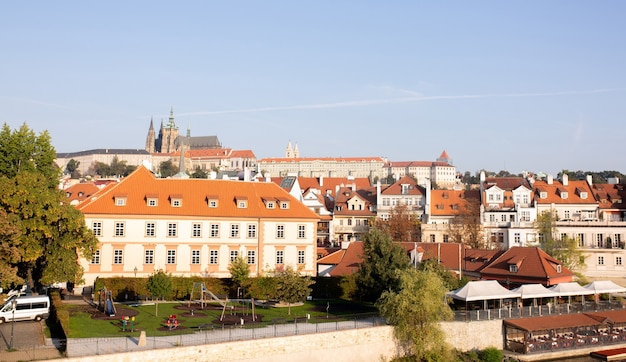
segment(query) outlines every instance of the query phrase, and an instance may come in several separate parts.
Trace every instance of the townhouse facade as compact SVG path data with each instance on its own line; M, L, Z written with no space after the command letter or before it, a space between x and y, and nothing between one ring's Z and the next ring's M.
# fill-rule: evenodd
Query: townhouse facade
M84 215L87 224L99 241L98 248L91 260L81 260L86 285L92 284L97 277L118 276L148 276L159 269L175 275L229 277L228 265L237 257L242 257L249 265L251 277L261 275L263 271L291 267L307 275L314 275L316 268L316 230L319 216L274 183L221 180L179 179L160 179L144 166L119 182L110 185L77 206Z

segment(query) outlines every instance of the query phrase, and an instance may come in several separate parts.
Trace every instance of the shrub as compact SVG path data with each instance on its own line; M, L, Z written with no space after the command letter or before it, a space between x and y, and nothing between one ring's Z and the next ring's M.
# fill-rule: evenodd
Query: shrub
M490 347L485 349L480 353L480 357L481 361L488 362L501 362L504 356L501 350L498 349L494 347Z

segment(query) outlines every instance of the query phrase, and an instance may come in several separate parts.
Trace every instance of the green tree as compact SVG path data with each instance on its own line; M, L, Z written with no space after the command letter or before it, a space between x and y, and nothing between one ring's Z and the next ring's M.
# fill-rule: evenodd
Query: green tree
M158 303L159 299L169 299L173 292L173 280L171 275L160 269L149 276L147 282L146 286L152 297L156 299L155 308L155 316L158 316Z
M10 250L14 251L0 256L11 268L6 270L18 270L12 279L23 278L33 288L36 280L45 284L68 281L76 283L82 279L82 269L78 261L80 256L90 258L98 240L87 230L82 214L66 202L65 195L57 187L61 173L53 163L56 155L46 131L37 136L25 125L12 133L6 124L0 133L0 142L3 146L0 157L4 161L0 167L0 209L5 212L10 223L19 230L20 237L10 240Z
M447 290L443 282L436 273L428 270L424 271L417 271L413 269L397 270L399 285L398 291L390 290L384 291L376 304L382 314L394 327L394 335L398 343L404 350L405 355L414 356L415 360L420 361L432 360L447 361L453 360L452 348L445 342L445 333L441 330L439 322L452 319L453 313L444 301Z
M284 270L280 271L275 274L276 282L276 290L277 298L281 301L288 303L288 313L290 316L291 308L291 304L305 301L306 297L312 292L311 286L315 283L310 276L301 276L299 272L288 266Z
M194 171L190 176L191 178L206 179L208 176L208 172L204 171L198 166L197 166Z
M558 231L555 224L557 220L557 216L555 212L545 211L538 215L535 223L535 227L539 235L540 241L540 246L547 254L560 261L571 270L577 270L584 266L584 260L582 251L578 249L576 240L565 235L562 236L558 235Z
M66 167L66 172L70 173L69 174L72 179L77 179L80 177L80 173L78 170L80 163L80 162L73 159L70 159L67 164Z
M56 152L51 143L51 139L49 134L46 130L37 136L24 122L19 129L12 131L9 126L5 122L0 133L0 174L9 178L14 178L21 172L32 172L40 174L44 176L41 180L45 180L48 187L53 188L57 186L61 172L54 162L56 158Z
M361 299L365 301L375 302L380 296L384 289L397 290L398 285L397 270L403 270L410 267L410 259L406 251L400 245L393 242L389 234L376 227L372 227L364 236L363 241L363 248L362 263L358 269L356 278L357 296Z
M261 300L267 300L276 298L277 280L273 277L273 273L264 272L262 275L255 278L248 279L247 287L248 289L248 294L253 298Z
M159 168L160 176L164 178L170 177L178 173L179 169L173 164L171 160L167 160L160 163Z
M444 285L447 290L454 290L460 287L460 282L458 278L442 264L438 263L436 259L433 258L422 261L418 266L418 270L431 272L439 276Z
M23 279L18 276L18 270L17 266L20 260L21 251L19 248L19 238L21 234L19 229L13 221L9 220L10 215L0 208L0 287L5 288L10 288L15 285L23 283Z
M240 256L239 256L233 260L228 267L228 269L231 275L232 281L238 286L244 286L249 278L250 271L248 263Z

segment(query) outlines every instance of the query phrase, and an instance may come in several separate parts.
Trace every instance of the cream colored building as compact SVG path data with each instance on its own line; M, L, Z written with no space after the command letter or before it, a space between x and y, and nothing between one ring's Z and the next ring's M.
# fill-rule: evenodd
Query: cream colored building
M160 269L173 275L192 276L230 277L228 266L235 257L243 257L248 263L252 277L259 275L265 270L290 266L308 275L314 275L316 268L316 230L319 216L272 182L257 182L193 179L157 179L147 168L141 167L120 182L104 189L76 207L84 214L87 225L99 239L98 249L92 260L80 260L85 272L86 285L90 285L97 277L136 276L146 277Z

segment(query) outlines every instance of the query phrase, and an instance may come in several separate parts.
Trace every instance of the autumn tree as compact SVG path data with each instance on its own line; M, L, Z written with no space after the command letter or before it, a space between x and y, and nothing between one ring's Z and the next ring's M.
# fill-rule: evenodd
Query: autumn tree
M288 314L291 315L291 304L299 302L304 302L306 298L312 291L311 286L315 283L310 276L301 276L299 272L288 266L283 270L275 272L276 284L276 297L281 301L288 303Z
M16 238L9 238L6 245L12 252L0 255L2 262L9 266L5 271L14 271L11 280L24 279L33 288L36 280L45 284L68 281L76 283L81 281L83 270L79 263L80 256L90 258L97 245L97 240L87 228L82 214L67 202L64 194L57 187L62 171L53 164L56 154L46 131L38 136L25 125L12 133L6 124L0 133L0 156L3 161L0 167L0 210L4 211L10 224L18 230L20 236Z
M392 240L402 242L416 242L420 241L421 233L420 221L418 216L410 210L408 206L402 202L390 209L389 218L386 220L376 219L375 223L377 227L391 236Z
M584 266L584 257L582 252L577 246L576 240L566 235L558 235L558 230L556 227L557 216L555 212L545 211L538 215L534 224L539 236L540 247L549 255L563 263L568 268L572 270L578 270Z
M364 236L363 241L363 249L362 262L357 272L355 282L357 290L356 293L359 298L366 301L375 302L384 290L397 290L398 286L397 270L403 270L410 267L410 259L404 248L397 243L393 242L390 235L386 232L376 227L372 227Z
M474 249L485 248L485 238L480 218L480 208L481 206L479 197L470 197L472 191L465 191L465 197L462 202L457 205L457 212L453 219L448 224L448 231L451 242L462 243Z
M444 300L446 294L448 290L437 273L429 270L419 271L410 268L402 270L396 270L398 285L397 290L385 290L376 304L381 314L394 328L394 335L398 343L403 348L405 356L412 356L412 360L421 361L449 361L454 360L451 347L445 341L445 333L441 330L440 322L452 319L453 313Z

